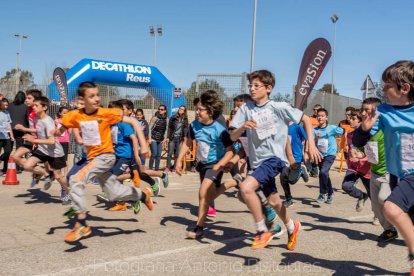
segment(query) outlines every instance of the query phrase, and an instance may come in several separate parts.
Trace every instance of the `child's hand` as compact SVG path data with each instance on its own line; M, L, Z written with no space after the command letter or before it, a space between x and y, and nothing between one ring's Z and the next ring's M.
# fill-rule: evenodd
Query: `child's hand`
M145 150L141 148L140 151L140 155L144 157L145 158L149 157L149 153L148 149Z
M20 124L16 124L14 128L17 130L23 130L24 128L24 126Z
M176 164L175 165L175 172L180 176L182 176L182 162L181 160L177 160Z
M212 171L216 173L218 173L222 168L222 166L221 165L217 163L218 164L216 164L212 167Z
M316 147L315 145L310 143L309 146L309 155L312 161L317 164L321 162L323 158L322 155Z
M363 131L369 131L374 125L380 114L379 112L374 112L376 111L375 107L371 106L372 107L367 110L363 110L361 114L362 116L361 127Z
M251 119L247 121L246 121L244 125L243 126L244 129L255 129L256 127L256 121L252 119Z
M33 136L29 134L26 134L22 136L23 139L31 143L33 143L34 139L35 140L34 136Z

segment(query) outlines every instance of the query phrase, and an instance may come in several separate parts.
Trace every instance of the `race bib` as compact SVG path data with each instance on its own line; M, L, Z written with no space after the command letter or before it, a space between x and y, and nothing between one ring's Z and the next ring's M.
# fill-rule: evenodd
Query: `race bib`
M208 154L210 149L210 145L208 143L201 141L197 141L196 159L201 162L202 161L206 161L208 158Z
M378 143L375 141L369 141L364 147L365 155L367 156L368 162L370 162L372 164L378 164L379 160L378 147Z
M239 139L242 144L243 148L245 152L246 156L248 156L249 148L247 137L240 137Z
M270 110L268 109L263 109L252 113L252 117L256 122L256 132L260 140L263 140L271 136L276 134L277 130L276 131L276 126L272 118L272 114Z
M114 144L118 144L118 126L114 125L116 126L112 126L111 129L111 133L112 143Z
M85 146L97 146L101 145L101 139L99 130L98 123L97 121L83 121L85 122L80 122L80 126L82 134L82 138Z
M401 166L403 171L405 171L414 170L414 134L408 134L402 133L400 136L401 142L400 140L401 153L401 157L402 161Z
M328 139L321 139L319 138L317 142L317 146L318 150L322 153L327 153L328 149Z

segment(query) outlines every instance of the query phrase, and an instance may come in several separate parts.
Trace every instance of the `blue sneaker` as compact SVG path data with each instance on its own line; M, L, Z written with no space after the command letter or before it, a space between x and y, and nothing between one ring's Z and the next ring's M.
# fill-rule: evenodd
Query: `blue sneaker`
M284 231L280 225L281 224L276 224L274 228L272 229L271 230L271 234L272 234L274 238L282 236L284 233Z
M326 202L326 200L325 195L321 194L320 194L316 200L318 203L322 203Z
M326 199L325 203L330 204L334 203L333 202L333 195L328 195L327 199Z
M167 188L169 184L169 174L167 172L163 172L163 177L162 179L164 188Z
M269 207L265 207L265 211L266 223L271 223L276 220L277 216L277 215L273 208Z

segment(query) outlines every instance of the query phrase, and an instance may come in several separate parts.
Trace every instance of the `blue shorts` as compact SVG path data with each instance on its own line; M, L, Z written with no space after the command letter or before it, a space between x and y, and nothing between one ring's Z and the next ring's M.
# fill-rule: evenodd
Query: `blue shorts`
M130 167L135 163L135 160L132 158L116 157L116 161L114 166L111 171L111 173L117 176L121 175Z
M260 186L263 192L266 197L273 193L277 193L276 183L275 182L275 178L278 174L282 172L283 168L287 166L282 160L277 157L273 157L264 161L261 165L253 170L253 172L249 172L249 175L256 179L259 183Z
M392 191L390 195L386 200L391 202L395 204L403 210L404 212L409 214L411 218L413 218L414 208L414 175L408 175L403 178L399 180L398 184Z

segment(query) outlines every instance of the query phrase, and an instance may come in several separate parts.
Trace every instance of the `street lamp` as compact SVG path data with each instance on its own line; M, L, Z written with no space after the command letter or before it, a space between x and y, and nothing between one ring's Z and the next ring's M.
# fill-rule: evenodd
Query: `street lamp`
M14 36L19 39L18 44L18 51L16 54L16 95L19 90L20 78L20 71L21 71L19 67L20 60L20 54L22 50L22 41L23 39L27 39L29 37L27 34L21 35L18 33L17 32Z
M150 34L153 38L154 36L154 59L153 64L155 67L156 63L156 57L157 39L157 35L162 36L162 30L163 32L162 25L158 25L156 30L155 30L153 25L151 25L149 26L150 32Z
M334 73L335 55L336 36L336 23L339 19L339 17L335 14L330 17L330 18L334 26L334 37L333 41L332 62L332 75L331 90L330 109L330 113L332 117L332 110L334 89Z
M254 66L254 60L255 44L256 26L256 18L257 4L257 0L254 0L254 5L253 18L253 22L252 39L251 57L250 70L250 74L253 70Z

